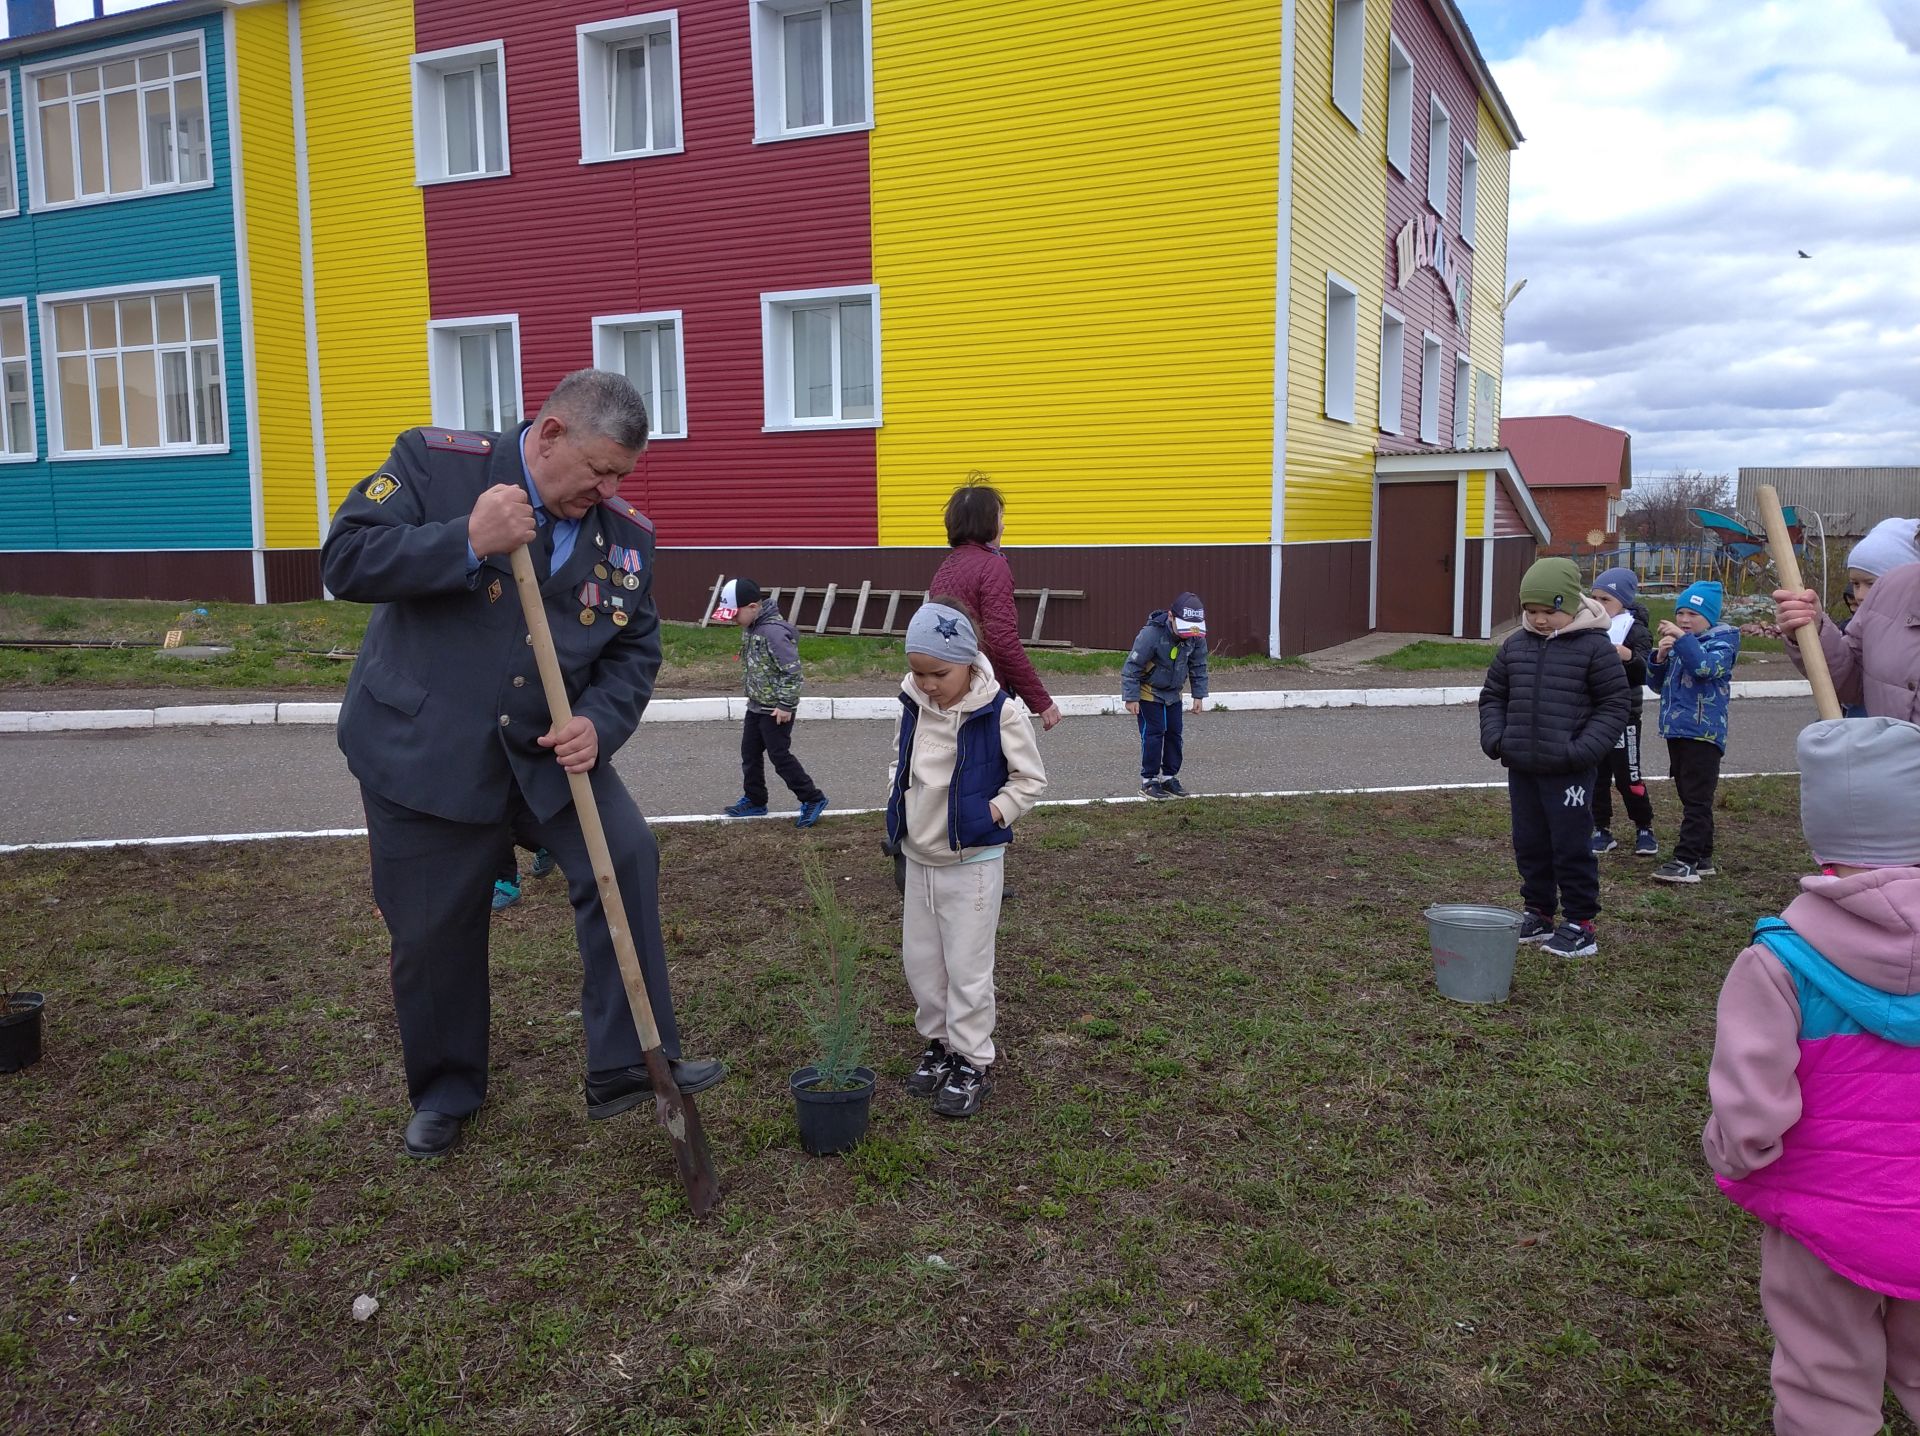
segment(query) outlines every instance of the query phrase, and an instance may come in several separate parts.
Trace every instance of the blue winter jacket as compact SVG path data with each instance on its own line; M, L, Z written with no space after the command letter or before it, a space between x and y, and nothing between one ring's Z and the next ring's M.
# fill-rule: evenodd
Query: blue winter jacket
M991 701L967 716L959 730L958 751L948 799L948 843L951 851L1012 843L1013 829L994 822L990 804L1007 783L1011 772L1002 747L1000 732L1001 712L1009 696L1002 688ZM901 694L904 715L900 727L895 776L887 807L887 851L898 852L905 837L905 793L912 767L913 744L920 710L911 697Z
M1200 701L1208 696L1207 642L1204 635L1184 638L1173 633L1168 610L1155 610L1134 641L1120 677L1123 702L1136 702L1145 697L1177 706L1190 678L1193 698Z
M1648 658L1648 682L1660 689L1659 730L1661 737L1711 741L1724 751L1727 745L1731 677L1741 643L1738 629L1721 623L1701 635L1683 634L1664 658L1657 651Z

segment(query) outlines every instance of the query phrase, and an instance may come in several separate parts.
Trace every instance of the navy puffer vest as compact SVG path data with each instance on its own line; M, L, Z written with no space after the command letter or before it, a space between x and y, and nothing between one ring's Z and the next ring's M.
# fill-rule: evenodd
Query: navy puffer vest
M990 808L991 799L1006 785L1010 772L1000 738L1000 715L1009 695L1002 688L991 702L966 717L959 728L956 765L949 785L948 841L951 851L1012 843L1012 827L994 824ZM904 693L899 697L905 711L900 730L895 779L887 807L888 846L896 852L905 835L904 797L911 770L912 753L919 713L919 703Z

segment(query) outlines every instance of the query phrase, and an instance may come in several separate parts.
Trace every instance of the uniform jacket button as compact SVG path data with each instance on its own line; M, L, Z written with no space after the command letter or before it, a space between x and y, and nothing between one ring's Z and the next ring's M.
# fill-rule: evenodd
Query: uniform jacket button
M524 676L517 675L512 678L512 685L516 688L524 688L526 680Z
M508 715L502 714L499 718L499 725L503 728L510 726L510 719Z
M526 645L531 646L533 642L530 632L523 638Z

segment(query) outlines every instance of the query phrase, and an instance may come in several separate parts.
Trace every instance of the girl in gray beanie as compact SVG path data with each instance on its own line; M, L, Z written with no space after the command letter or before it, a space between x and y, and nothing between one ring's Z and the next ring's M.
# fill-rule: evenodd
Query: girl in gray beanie
M906 1087L915 1095L931 1097L935 1114L963 1119L977 1113L991 1084L996 1018L994 959L1006 847L1013 839L1013 824L1031 809L1047 784L1038 746L1024 708L1009 702L981 648L971 615L955 603L934 600L913 614L904 639L910 670L903 680L887 811L887 849L901 859L904 908L901 958L916 1005L915 1022L927 1044Z

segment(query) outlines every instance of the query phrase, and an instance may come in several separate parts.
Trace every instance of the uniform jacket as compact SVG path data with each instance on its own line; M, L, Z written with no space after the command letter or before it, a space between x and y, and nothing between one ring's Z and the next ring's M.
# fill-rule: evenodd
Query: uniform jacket
M797 710L802 688L802 668L798 652L796 631L771 598L764 598L758 618L742 631L742 655L744 685L749 711L766 713L781 708L791 713Z
M1877 581L1843 632L1823 614L1819 621L1820 638L1839 698L1845 704L1863 704L1869 715L1920 722L1920 563L1893 568ZM1805 633L1804 628L1786 639L1785 648L1793 663L1805 671L1797 638Z
M1027 657L1021 642L1010 565L998 548L969 542L953 548L937 570L927 591L932 597L951 596L962 599L980 620L980 646L1006 687L1037 716L1053 706L1053 700Z
M1012 842L1012 824L1031 809L1046 786L1044 769L1028 715L1008 703L988 663L975 663L969 689L951 711L940 709L907 677L903 682L887 813L888 846L928 866L953 865L984 848ZM995 824L988 804L997 805L1006 822Z
M1624 730L1630 712L1625 669L1608 635L1608 618L1596 600L1583 597L1581 611L1569 626L1544 637L1524 625L1510 634L1497 651L1479 699L1481 746L1488 756L1519 772L1539 774L1572 773L1597 768Z
M1180 637L1172 631L1169 610L1155 610L1133 643L1121 675L1122 701L1131 702L1145 699L1178 706L1183 690L1191 679L1192 695L1197 701L1208 697L1207 649L1205 636Z
M1712 741L1724 751L1727 741L1731 677L1740 645L1740 631L1722 623L1699 635L1683 634L1675 643L1664 660L1656 653L1648 661L1649 682L1660 689L1659 729L1661 737Z
M376 605L344 698L337 733L350 770L367 788L399 804L457 822L491 822L506 816L515 783L538 818L550 818L571 801L567 776L550 751L535 744L552 726L508 556L487 557L470 577L466 521L479 495L493 485L525 483L518 439L519 433L481 435L422 428L401 434L382 470L353 488L338 510L322 550L323 578L335 596ZM654 541L650 522L617 498L582 517L570 558L540 586L572 710L594 722L602 764L631 737L652 692L662 653L651 586ZM627 589L609 559L612 546L638 554L637 588Z
M1704 1153L1728 1198L1797 1239L1848 1281L1901 1299L1920 1300L1920 1058L1920 867L1875 869L1843 877L1808 877L1780 919L1763 920L1752 944L1735 960L1721 991L1708 1085L1713 1110L1702 1137Z

